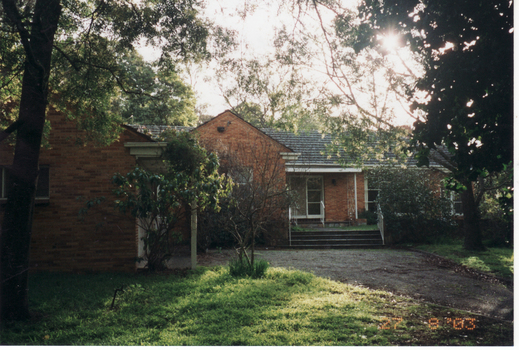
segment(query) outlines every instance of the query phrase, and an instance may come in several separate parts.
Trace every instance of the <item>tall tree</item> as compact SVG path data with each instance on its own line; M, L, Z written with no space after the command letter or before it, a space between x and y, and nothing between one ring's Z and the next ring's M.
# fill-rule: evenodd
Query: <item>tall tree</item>
M427 165L430 156L451 171L451 187L461 192L464 220L465 237L464 248L471 250L484 249L481 238L478 213L473 191L473 182L495 172L503 170L512 161L513 143L512 125L513 121L512 77L513 65L513 1L503 0L473 1L423 0L364 0L360 9L360 16L362 21L361 46L375 45L376 34L392 31L399 33L412 50L417 52L425 69L425 73L410 92L413 99L413 108L422 112L423 120L416 121L412 145L418 152L420 164ZM442 146L446 147L449 152L444 152Z
M197 8L200 4L198 0L135 1L125 0L38 0L22 2L14 0L2 0L0 8L0 91L1 101L11 100L19 112L13 123L0 134L0 141L16 130L16 142L13 164L8 169L12 185L9 189L0 239L0 278L1 288L0 313L2 320L23 319L29 316L27 293L27 277L35 186L38 174L38 160L47 106L52 96L49 91L60 96L52 102L78 121L79 125L108 142L113 141L113 131L119 121L110 111L111 98L117 89L132 94L138 93L122 69L119 60L124 54L135 49L135 45L142 41L160 46L163 53L161 60L172 64L182 60L204 56L208 29L207 24L198 18ZM20 96L11 95L21 90ZM16 89L16 84L21 84L21 89Z
M180 77L176 66L162 67L160 63L146 63L137 52L131 52L123 59L122 69L128 74L128 78L136 89L136 93L126 94L122 91L118 95L113 97L113 114L119 114L126 123L135 124L172 125L194 126L198 119L195 110L195 100L193 90Z

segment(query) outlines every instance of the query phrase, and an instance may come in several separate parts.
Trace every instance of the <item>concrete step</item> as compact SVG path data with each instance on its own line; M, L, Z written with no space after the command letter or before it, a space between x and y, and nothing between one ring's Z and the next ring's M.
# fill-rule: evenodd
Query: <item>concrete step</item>
M334 248L349 248L372 247L380 247L384 245L379 231L350 231L326 229L322 229L320 230L316 230L299 232L292 232L291 237L291 243L286 247L293 248L299 248L304 249L315 248L319 249Z

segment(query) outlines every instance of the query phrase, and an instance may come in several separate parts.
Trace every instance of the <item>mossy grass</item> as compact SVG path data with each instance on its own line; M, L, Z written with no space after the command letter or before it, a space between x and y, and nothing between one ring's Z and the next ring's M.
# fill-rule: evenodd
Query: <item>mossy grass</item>
M308 272L270 267L262 278L238 278L231 276L227 267L199 268L182 274L152 274L148 275L104 274L77 275L49 273L35 273L30 276L30 307L35 316L30 321L5 324L0 343L7 345L282 345L513 345L513 325L509 323L425 304L385 292L341 283L318 277ZM475 328L470 331L469 320L457 331L449 319L474 320ZM431 330L429 319L438 319L438 326ZM125 291L117 293L113 308L111 307L115 289L121 288Z
M452 260L458 263L474 269L479 270L485 273L508 279L513 279L513 269L514 253L513 248L502 248L492 247L486 248L486 251L468 251L463 249L463 244L461 240L452 239L451 241L440 242L436 244L425 244L416 246L416 248L422 250L434 253Z

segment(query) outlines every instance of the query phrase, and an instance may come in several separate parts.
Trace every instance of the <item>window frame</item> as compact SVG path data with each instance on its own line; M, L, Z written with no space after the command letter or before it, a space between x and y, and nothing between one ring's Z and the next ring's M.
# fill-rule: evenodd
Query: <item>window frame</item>
M39 167L40 175L43 169L45 173L46 173L44 177L38 176L38 182L36 187L35 200L35 204L44 204L49 203L50 199L50 165L40 165ZM7 166L0 166L0 204L3 204L7 202L7 187L8 183L7 176ZM38 189L39 184L41 189L41 181L45 181L46 190L44 194L37 195Z

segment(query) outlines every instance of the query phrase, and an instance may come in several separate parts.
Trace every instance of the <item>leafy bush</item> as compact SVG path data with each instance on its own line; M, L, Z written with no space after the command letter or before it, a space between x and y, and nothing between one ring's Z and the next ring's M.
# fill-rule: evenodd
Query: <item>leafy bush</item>
M392 243L413 243L428 242L442 236L452 234L456 228L452 212L452 201L443 194L440 174L436 174L429 170L417 169L404 169L392 167L380 167L368 171L368 179L371 188L376 188L380 189L377 201L383 211L386 228L390 235Z
M229 265L229 272L231 276L236 277L243 277L248 276L254 278L260 278L264 277L269 265L267 261L259 259L254 261L255 262L251 264L248 259L244 258L235 258L230 260Z
M365 210L359 214L359 218L368 220L367 221L367 225L376 225L378 221L378 218L377 213L372 212Z

